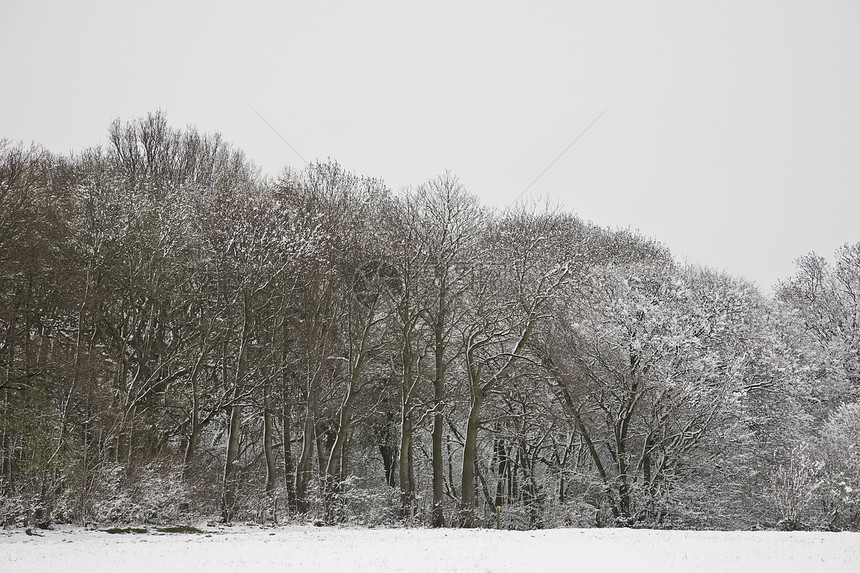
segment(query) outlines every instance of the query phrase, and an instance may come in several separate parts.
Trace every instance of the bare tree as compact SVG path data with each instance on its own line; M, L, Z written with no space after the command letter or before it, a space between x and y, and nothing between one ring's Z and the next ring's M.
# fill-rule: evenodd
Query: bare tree
M571 274L572 259L563 235L567 229L565 217L553 212L537 213L523 210L512 212L493 225L484 239L485 265L480 272L473 297L470 301L470 319L463 331L465 367L470 397L463 453L460 513L460 527L475 526L475 473L477 465L477 436L482 423L481 414L485 402L499 386L515 376L514 367L526 357L529 343L539 322L546 319L554 297L560 294Z
M435 528L444 526L445 475L443 451L448 372L450 364L461 352L456 340L456 329L462 318L464 297L471 284L474 271L480 263L477 250L480 230L487 220L487 214L478 206L477 199L468 193L453 175L446 173L420 187L413 200L420 252L425 271L423 285L426 290L423 296L421 313L432 334L433 383L431 455L433 472L433 494L431 523Z

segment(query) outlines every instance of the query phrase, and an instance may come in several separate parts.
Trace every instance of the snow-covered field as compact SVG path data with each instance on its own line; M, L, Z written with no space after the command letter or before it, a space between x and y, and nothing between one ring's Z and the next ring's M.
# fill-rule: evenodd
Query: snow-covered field
M39 532L43 537L29 536L23 531L0 531L0 572L54 573L91 572L242 572L259 573L292 571L333 572L420 572L453 571L478 572L541 572L548 571L660 573L811 572L860 572L860 533L700 532L594 529L575 529L520 532L484 530L366 529L290 526L278 528L207 528L206 534L109 534L104 532L70 528Z

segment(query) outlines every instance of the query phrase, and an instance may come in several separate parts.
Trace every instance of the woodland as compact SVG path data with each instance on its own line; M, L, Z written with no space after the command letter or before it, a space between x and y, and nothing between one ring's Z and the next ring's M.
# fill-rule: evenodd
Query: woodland
M768 295L743 278L677 261L661 243L630 230L602 228L547 204L522 204L503 210L486 209L450 172L400 192L327 160L265 177L243 153L215 135L171 126L161 111L125 122L114 120L102 145L64 156L37 145L0 141L0 520L6 527L74 524L303 523L403 527L645 527L691 529L860 529L860 242L823 257L808 253Z

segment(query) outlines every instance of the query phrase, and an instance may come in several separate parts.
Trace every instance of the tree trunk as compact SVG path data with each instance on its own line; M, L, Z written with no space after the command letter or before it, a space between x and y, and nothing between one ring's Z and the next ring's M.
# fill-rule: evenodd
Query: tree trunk
M388 442L390 431L388 428L377 429L378 433L378 439L379 443L378 445L383 464L383 467L386 483L389 487L393 487L397 486L396 479L397 471L397 467L399 463L398 451L398 447Z
M191 386L192 412L191 413L190 428L183 461L183 476L187 477L202 431L202 425L200 419L200 402L198 382L198 376L202 362L208 354L207 350L203 349L190 374L189 379Z
M627 447L627 433L631 416L632 409L628 408L627 412L615 425L616 459L616 463L618 470L618 494L620 518L625 522L624 525L629 525L631 519L632 505L632 499L630 481Z
M480 394L476 393L469 415L463 452L463 458L461 488L461 499L459 511L460 515L460 527L471 528L475 526L475 466L477 458L476 448L480 417L480 412L483 400Z
M440 315L434 326L435 345L434 349L435 367L434 388L434 406L436 410L433 417L432 442L433 498L431 525L436 528L445 527L443 507L445 474L444 476L443 442L443 430L444 418L442 407L445 394L444 389L444 378L445 374L443 326L441 308L440 303Z
M264 396L264 432L263 441L264 453L266 464L266 473L265 492L270 496L274 494L276 486L276 464L273 447L273 423L270 408L269 385L266 383L263 390Z
M338 520L335 509L337 494L340 493L341 483L344 477L342 473L343 455L352 420L352 407L355 396L355 388L350 380L350 386L341 409L339 423L324 474L324 497L326 521L332 523Z
M234 477L234 471L235 467L238 463L239 443L239 434L241 430L241 426L242 406L235 404L230 408L230 418L228 430L228 441L223 481L222 516L223 523L230 523L235 516L236 492L236 481Z
M401 511L401 518L411 523L414 512L414 479L412 449L412 436L413 430L411 414L408 409L409 405L405 405L402 417L399 465L399 480Z
M191 463L197 448L201 431L198 419L199 417L196 411L192 413L191 426L187 441L183 462L183 475L187 478Z
M504 440L497 438L494 448L498 462L497 471L498 478L494 503L495 507L500 507L506 504L509 500L509 495L506 495L506 484L510 483L508 476L508 471L509 463L508 454L505 447Z
M241 430L241 420L243 408L239 403L245 373L246 349L250 334L250 314L248 297L246 294L243 299L243 315L241 343L238 352L236 370L232 393L228 431L228 442L225 462L223 486L222 513L222 518L225 523L230 523L235 516L236 493L237 481L234 476L234 468L238 465L239 451L239 438ZM222 367L224 371L224 380L227 380L227 340L225 339L222 358Z
M8 489L9 494L13 491L11 486L14 482L12 471L12 462L13 458L12 453L11 442L7 428L7 424L3 424L2 439L0 442L0 477L4 478L3 483ZM8 419L9 405L9 396L8 389L4 389L3 411L2 415L4 419ZM5 496L8 492L4 489L0 489L0 497Z
M295 477L295 465L291 443L291 409L286 399L283 406L282 421L283 426L284 470L284 485L286 490L288 509L291 514L297 512L297 501Z
M310 510L309 487L312 476L312 465L314 444L316 441L315 422L309 407L304 418L304 424L301 453L299 459L296 469L296 510L298 514L307 514Z

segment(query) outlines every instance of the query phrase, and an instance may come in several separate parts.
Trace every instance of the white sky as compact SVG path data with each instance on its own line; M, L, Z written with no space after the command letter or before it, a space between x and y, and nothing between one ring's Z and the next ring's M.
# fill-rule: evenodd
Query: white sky
M794 258L813 250L829 258L838 245L860 239L860 1L805 1L501 2L315 1L293 2L59 2L0 0L0 137L39 142L59 153L105 143L108 124L115 116L127 120L161 107L175 126L193 124L203 131L219 131L270 174L303 163L252 110L256 110L307 159L334 159L357 173L382 177L394 189L418 184L449 169L487 204L501 207L513 200L604 108L609 110L525 195L555 198L583 218L607 226L632 227L665 243L679 257L752 279L765 289L792 273Z

